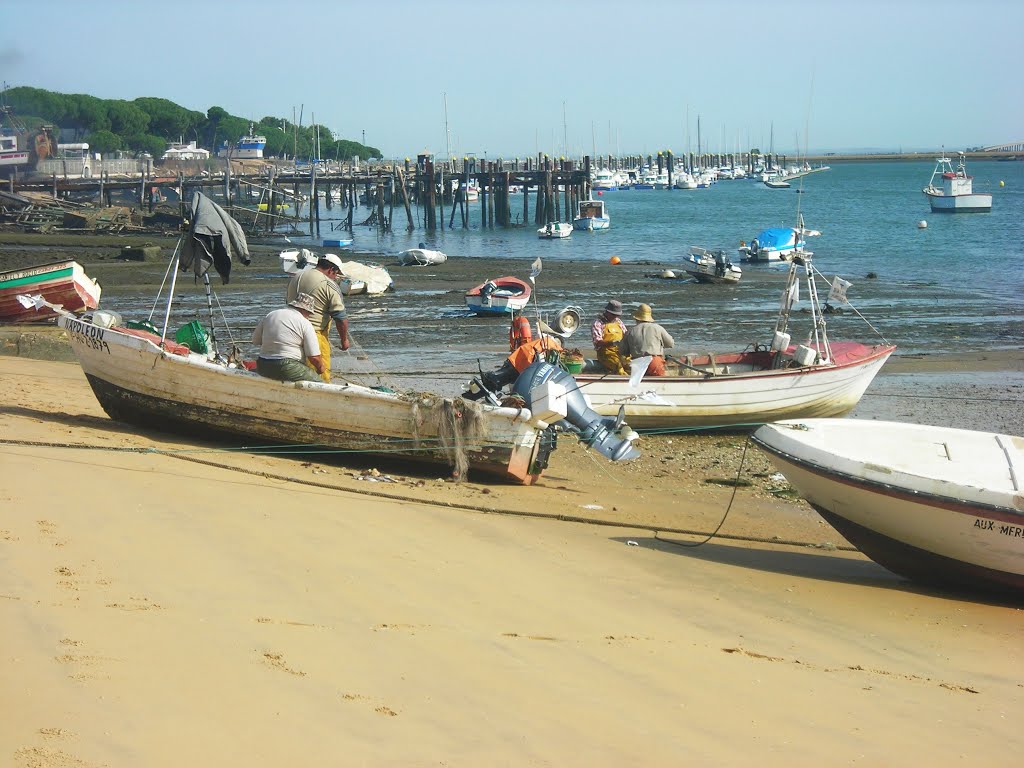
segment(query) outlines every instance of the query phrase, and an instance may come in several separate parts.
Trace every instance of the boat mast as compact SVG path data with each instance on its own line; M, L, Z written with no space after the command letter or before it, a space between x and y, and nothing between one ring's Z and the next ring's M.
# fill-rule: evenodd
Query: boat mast
M451 149L451 140L450 131L448 125L448 120L447 105L446 92L443 93L444 114L445 126L446 142L447 156L450 162L452 160Z

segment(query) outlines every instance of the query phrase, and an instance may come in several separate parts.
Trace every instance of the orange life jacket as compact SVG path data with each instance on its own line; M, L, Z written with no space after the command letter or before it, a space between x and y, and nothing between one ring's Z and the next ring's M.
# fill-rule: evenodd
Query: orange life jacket
M533 337L529 321L525 316L518 316L513 319L509 331L509 344L510 352L513 352L521 346L531 342Z

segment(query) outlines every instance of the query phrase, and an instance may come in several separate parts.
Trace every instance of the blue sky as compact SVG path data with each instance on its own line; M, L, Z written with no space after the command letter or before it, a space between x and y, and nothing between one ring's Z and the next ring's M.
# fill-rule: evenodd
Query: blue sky
M6 83L109 98L163 97L200 112L215 105L244 118L311 116L340 136L379 147L386 157L405 157L424 151L509 158L540 152L557 155L696 151L699 115L702 145L716 151L773 145L776 152L961 148L1024 140L1024 45L1024 3L1019 0L865 0L701 0L547 0L388 0L354 3L343 0L179 0L165 3L152 0L0 0L0 76Z

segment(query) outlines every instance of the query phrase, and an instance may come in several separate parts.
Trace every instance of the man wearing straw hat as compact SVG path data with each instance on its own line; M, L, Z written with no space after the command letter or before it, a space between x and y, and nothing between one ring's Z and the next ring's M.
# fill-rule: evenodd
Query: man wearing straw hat
M336 280L342 275L343 267L340 258L334 254L325 254L319 258L315 269L307 269L297 274L290 280L286 294L286 300L292 302L298 294L305 293L313 297L314 307L309 319L313 326L319 343L320 355L324 364L321 375L323 381L329 383L331 379L330 369L331 353L331 345L328 336L330 325L333 319L339 337L341 350L349 349L348 322L343 299Z
M629 362L621 359L619 352L619 343L627 331L621 319L622 305L619 300L610 299L601 314L593 322L591 328L592 342L597 354L598 360L606 371L615 374L625 374L624 364Z
M273 311L260 320L255 329L252 341L261 348L256 363L256 370L260 375L282 381L322 381L320 375L324 368L315 331L309 319L314 310L314 298L307 293L300 293L285 307Z
M650 305L642 304L633 316L637 323L627 331L619 346L620 353L635 358L650 356L651 362L645 375L658 376L665 376L665 364L664 351L674 346L674 340L663 327L654 321Z

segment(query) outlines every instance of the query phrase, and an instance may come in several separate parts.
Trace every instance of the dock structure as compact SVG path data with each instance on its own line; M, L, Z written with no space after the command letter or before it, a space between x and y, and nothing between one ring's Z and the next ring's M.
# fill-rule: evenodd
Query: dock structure
M321 236L321 212L339 206L348 212L340 224L335 218L331 228L351 231L356 224L374 226L387 233L395 226L395 207L402 209L407 230L469 227L471 205L478 205L480 227L538 226L574 218L580 201L591 198L591 170L600 167L615 169L646 167L668 168L670 181L676 167L694 168L727 161L725 156L714 155L674 157L670 151L647 156L603 157L594 162L590 155L576 161L544 155L511 161L470 158L437 162L429 155L420 155L415 162L366 165L341 165L331 170L311 164L307 170L268 162L254 171L252 165L226 162L218 174L188 175L181 171L170 173L157 168L130 179L104 174L96 178L8 179L9 192L33 191L52 194L53 198L92 198L109 207L115 194L136 193L138 206L152 211L156 201L176 196L184 219L192 191L198 188L221 202L252 234L270 234L282 228L297 232L304 224L312 238ZM353 219L359 203L370 208L370 216L359 223ZM521 194L521 202L513 203L513 194Z
M115 193L122 201L126 193L151 212L160 200L177 200L182 219L187 218L192 191L198 189L222 203L250 234L296 233L306 229L311 237L321 237L321 213L339 206L348 213L343 218L331 217L331 230L352 230L356 225L377 227L381 232L393 231L397 207L407 230L469 227L472 205L479 207L479 225L484 228L534 226L573 219L581 200L591 199L591 170L625 171L646 168L667 171L670 188L676 173L711 168L731 167L753 172L756 164L771 169L787 166L786 154L712 153L674 155L670 150L647 155L585 157L578 161L539 154L535 157L491 160L467 157L460 160L435 161L428 153L397 163L310 165L304 168L279 162L243 163L226 159L221 172L170 170L151 165L135 177L103 175L95 178L10 176L2 186L11 196L21 192L44 193L60 200L93 200L110 207ZM891 155L806 157L803 161L914 160L932 157L927 153ZM359 205L369 207L370 215L360 222L353 220ZM521 202L512 199L521 193Z
M590 157L580 162L554 159L541 155L534 159L506 161L465 158L459 163L434 161L427 155L415 161L330 170L314 167L307 172L268 163L257 173L233 172L230 162L219 175L160 174L160 169L133 179L104 176L88 179L63 178L8 180L9 193L42 192L57 198L94 198L102 205L110 205L115 194L131 193L140 207L151 210L160 199L177 198L184 219L193 190L200 189L223 204L252 234L269 234L283 227L293 231L305 224L311 237L321 236L321 212L340 206L348 212L340 224L336 220L331 227L351 230L357 223L388 231L394 227L396 206L404 212L405 226L410 232L419 225L430 231L446 226L469 228L470 206L478 205L481 227L528 226L533 202L532 223L539 226L573 216L580 200L590 196ZM370 216L356 223L353 213L360 203L370 208ZM513 211L512 192L522 191L521 211Z

